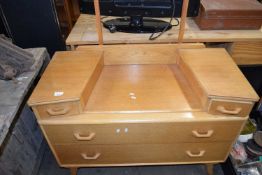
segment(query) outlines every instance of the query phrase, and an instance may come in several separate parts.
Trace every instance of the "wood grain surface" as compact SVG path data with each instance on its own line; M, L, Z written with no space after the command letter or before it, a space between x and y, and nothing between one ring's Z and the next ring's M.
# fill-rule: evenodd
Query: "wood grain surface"
M77 52L68 52L57 52L56 53L42 76L42 77L31 96L28 102L31 105L43 104L70 101L81 100L82 94L86 87L91 88L93 86L86 86L93 75L95 71L97 66L101 66L100 62L102 58L102 52L96 52L88 53L79 51Z
M137 64L175 64L179 56L177 50L181 48L205 48L205 45L201 43L188 43L184 44L138 44L116 45L106 45L100 46L90 45L80 46L75 49L81 51L91 52L98 51L103 51L104 59L104 65L114 65Z
M243 117L248 116L252 109L254 104L252 102L238 101L227 100L223 99L224 100L211 99L207 111L212 114L228 115L233 116L231 115L241 116Z
M236 99L244 101L257 101L260 99L256 93L245 77L239 69L225 49L219 48L206 48L204 49L181 49L180 52L181 59L180 61L185 63L189 68L192 72L195 78L198 82L203 90L204 90L208 97L221 98Z
M258 41L260 42L235 42L231 44L227 47L227 51L228 51L235 62L239 65L262 65L262 41Z
M183 42L224 42L247 41L262 41L262 33L261 29L259 30L200 30L192 18L187 18L185 26L185 31L183 39ZM170 30L168 31L156 40L149 40L150 34L131 34L118 32L116 33L111 33L106 29L102 26L103 34L103 38L104 44L109 44L132 43L171 43L178 42L179 26L175 26ZM66 45L75 45L98 44L98 39L95 27L95 16L93 15L81 14L77 22L68 37L66 41ZM102 20L112 19L114 17L107 17ZM175 25L177 21L173 20L173 25ZM169 18L164 18L165 21L169 21Z
M71 144L75 143L82 144L97 144L101 145L114 144L137 144L141 143L148 144L160 144L181 143L185 142L190 143L205 142L228 141L234 140L245 120L236 121L232 120L230 121L212 121L188 122L176 121L178 122L156 123L117 123L104 125L96 124L70 124L66 125L62 124L52 125L42 125L47 134L50 141L54 144ZM79 134L79 138L75 136ZM95 135L91 137L90 135Z
M153 163L153 164L162 163L172 164L183 163L198 163L214 161L220 162L225 160L228 154L227 149L231 144L231 142L217 142L215 143L198 143L190 144L192 143L170 144L150 144L122 145L89 145L81 144L59 145L55 145L54 147L60 160L62 166L78 165L79 167L84 166L90 167L91 166L103 166L134 165L143 165ZM101 154L95 159L90 159L88 160L83 158L83 154L89 157L93 157L97 154ZM202 152L202 155L198 155ZM190 154L191 156L187 155Z
M51 108L52 117L41 117L38 110L33 110L38 117L38 121L50 147L60 166L67 167L116 166L176 164L207 163L223 162L228 155L248 116L239 117L239 114L229 116L223 113L219 113L215 115L208 113L201 100L202 96L206 98L205 102L211 104L210 111L219 106L224 105L221 111L233 113L237 111L223 104L229 101L237 108L242 104L251 106L259 98L254 91L231 58L224 49L207 49L201 44L173 44L113 46L81 46L78 51L62 52L57 55L53 59L35 91L33 96L38 103L30 103L37 104L49 113ZM61 111L59 104L63 105L65 101L72 105L72 97L79 99L83 97L81 104L84 109L79 108L80 113L69 116L59 114L66 111L68 104ZM52 93L58 86L66 90L64 96L60 100L45 94ZM221 100L221 103L213 103L210 99ZM43 103L43 97L47 100ZM58 104L57 108L54 102Z
M123 65L119 66L115 65L116 66L105 66L87 103L85 111L94 112L106 112L110 113L115 112L130 112L134 113L141 112L182 112L198 110L199 112L202 106L198 106L195 110L191 107L173 73L171 68L167 65Z

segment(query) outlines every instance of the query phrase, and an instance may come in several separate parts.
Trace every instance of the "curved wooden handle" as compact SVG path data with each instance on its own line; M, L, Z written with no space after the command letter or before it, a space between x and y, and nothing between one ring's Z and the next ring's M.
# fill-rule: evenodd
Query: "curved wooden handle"
M196 154L195 154L188 150L187 152L186 150L186 154L190 157L203 157L205 153L205 150L198 151L200 152Z
M207 132L203 133L199 133L198 131L194 130L192 132L195 137L202 138L208 138L212 136L214 132L213 130L208 130Z
M95 133L93 132L91 133L87 136L81 136L81 134L79 133L74 133L74 137L78 140L83 141L88 141L92 140L95 136Z
M47 108L47 113L52 116L61 115L63 115L69 112L70 108L67 106L68 107L63 107L62 109L62 107L58 109L59 108L55 109L57 108Z
M222 113L227 114L235 115L240 113L241 111L243 109L239 107L234 109L235 110L229 110L224 107L224 106L219 106L215 109L218 111Z
M95 153L95 155L93 156L89 156L85 153L81 153L82 158L86 160L95 160L99 158L101 154L102 153Z

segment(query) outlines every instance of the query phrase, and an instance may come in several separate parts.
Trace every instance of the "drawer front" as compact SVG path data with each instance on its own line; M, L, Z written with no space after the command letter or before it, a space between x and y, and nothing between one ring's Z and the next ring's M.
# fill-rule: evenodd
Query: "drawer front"
M79 110L79 106L77 102L67 102L63 103L56 103L52 104L40 105L32 108L37 112L38 115L41 119L46 118L54 117L65 116L75 115L80 113Z
M230 121L224 122L220 121L214 122L187 122L165 123L139 123L127 124L85 125L70 124L64 125L42 125L46 133L48 138L52 143L57 144L77 143L100 144L119 144L142 143L166 143L189 142L199 142L222 141L230 141L236 138L239 133L241 127L245 120L241 121Z
M249 102L228 101L220 100L216 100L212 99L211 101L210 99L210 103L208 108L208 112L212 114L221 115L227 115L244 117L248 116L253 107L253 103Z
M89 166L96 165L103 165L138 164L143 164L170 163L195 163L195 162L199 163L207 161L215 161L222 162L227 156L229 149L231 145L230 142L217 142L212 143L196 143L192 144L188 143L174 144L146 144L124 145L89 145L83 144L61 145L55 145L54 147L58 157L62 165L74 164L81 165Z

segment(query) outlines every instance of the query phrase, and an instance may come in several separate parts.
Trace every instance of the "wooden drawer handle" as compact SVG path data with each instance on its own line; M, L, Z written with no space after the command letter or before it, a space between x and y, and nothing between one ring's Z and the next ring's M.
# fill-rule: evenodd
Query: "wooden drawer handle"
M101 154L102 153L95 153L95 155L93 156L87 156L87 154L85 153L81 153L82 158L86 160L95 160L99 158Z
M203 133L199 133L198 131L194 130L192 132L195 137L202 138L208 138L212 136L214 132L213 130L208 130L207 132Z
M69 112L70 108L69 107L65 107L63 108L58 108L60 109L56 108L58 109L53 108L49 108L47 109L47 113L52 116L61 115L63 115Z
M92 140L95 136L95 133L93 132L91 133L87 136L81 136L81 134L79 133L74 133L74 137L78 140L83 141L88 141Z
M234 109L235 110L229 110L227 109L223 106L218 106L217 109L217 111L222 112L220 113L235 115L240 113L242 109L242 108L239 107Z
M186 154L190 157L203 157L205 153L205 150L201 150L201 151L198 152L200 153L195 154L190 151L186 151Z

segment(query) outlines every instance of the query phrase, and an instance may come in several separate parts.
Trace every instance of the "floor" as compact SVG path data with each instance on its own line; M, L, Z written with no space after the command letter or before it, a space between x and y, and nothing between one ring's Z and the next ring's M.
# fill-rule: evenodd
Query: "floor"
M115 167L95 168L83 168L79 169L78 174L79 175L207 175L206 170L204 165L178 165L174 166L148 166L140 167L142 166L134 167ZM68 169L64 168L60 168L57 163L50 150L47 145L41 165L39 169L38 175L70 175L70 171ZM224 175L220 165L215 165L214 170L214 175Z

